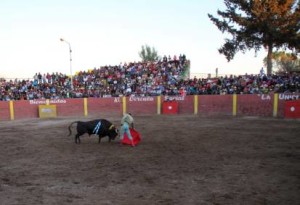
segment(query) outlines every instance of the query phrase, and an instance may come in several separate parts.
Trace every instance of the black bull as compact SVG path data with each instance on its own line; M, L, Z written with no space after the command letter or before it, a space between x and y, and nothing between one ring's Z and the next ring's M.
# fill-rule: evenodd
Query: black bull
M99 143L101 142L101 138L107 136L109 137L109 141L110 143L112 139L113 141L118 135L118 129L109 121L105 119L96 119L98 120L86 121L87 122L79 121L75 121L70 124L68 128L69 130L69 137L72 133L71 128L74 123L77 123L77 133L75 136L75 143L80 143L80 136L86 133L90 135L95 134L97 134L99 137Z

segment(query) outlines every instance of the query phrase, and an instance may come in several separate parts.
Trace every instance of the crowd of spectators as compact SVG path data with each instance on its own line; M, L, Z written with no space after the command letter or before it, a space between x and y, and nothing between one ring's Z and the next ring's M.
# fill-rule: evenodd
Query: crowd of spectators
M184 55L174 56L173 58L165 56L156 62L143 62L123 63L113 66L103 66L86 71L80 71L73 76L73 83L71 83L71 78L65 74L59 73L46 74L36 73L31 80L10 80L0 79L0 101L19 100L76 98L85 97L113 97L134 95L135 96L148 96L167 95L171 96L178 95L215 95L238 94L266 94L275 92L278 93L300 93L300 74L266 75L261 73L249 75L248 74L236 76L232 75L209 78L189 78L189 62Z

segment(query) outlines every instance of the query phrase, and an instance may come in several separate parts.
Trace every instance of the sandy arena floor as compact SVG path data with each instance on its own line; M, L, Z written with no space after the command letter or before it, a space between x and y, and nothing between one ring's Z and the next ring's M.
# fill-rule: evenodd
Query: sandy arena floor
M268 118L245 117L241 118L225 117L202 117L191 115L161 116L135 116L135 127L141 133L142 139L141 143L135 148L119 145L119 138L111 143L104 137L99 145L97 136L82 136L80 145L74 144L74 136L67 137L68 133L67 126L76 118L62 118L41 120L37 119L0 122L0 205L7 205L51 204L89 205L93 204L114 205L128 204L133 205L157 204L184 205L193 204L248 205L295 205L300 203L300 121ZM119 118L115 117L111 118L105 117L119 126ZM79 118L85 121L95 118Z

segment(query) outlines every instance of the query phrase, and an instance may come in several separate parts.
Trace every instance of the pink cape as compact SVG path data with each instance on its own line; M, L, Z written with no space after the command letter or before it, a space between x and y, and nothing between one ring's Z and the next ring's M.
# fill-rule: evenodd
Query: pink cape
M136 145L141 141L140 133L134 129L130 128L130 132L133 139L133 144ZM125 132L124 137L122 141L122 144L127 145L131 145L131 140L128 139L130 138L128 138L126 133Z

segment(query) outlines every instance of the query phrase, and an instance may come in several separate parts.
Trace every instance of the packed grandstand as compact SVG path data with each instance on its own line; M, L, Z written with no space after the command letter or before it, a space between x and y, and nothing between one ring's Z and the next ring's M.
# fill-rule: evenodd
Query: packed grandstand
M166 57L156 62L136 62L128 63L112 66L103 66L86 71L79 71L73 77L73 86L71 86L71 77L62 73L35 73L32 79L25 80L23 79L0 79L0 101L19 100L48 99L76 98L85 97L94 97L98 98L103 97L135 96L180 95L214 95L237 94L257 94L280 93L300 93L300 74L295 74L265 75L264 73L254 74L219 76L209 77L205 78L189 77L189 62L184 55L180 55L177 59L175 55L172 59Z

